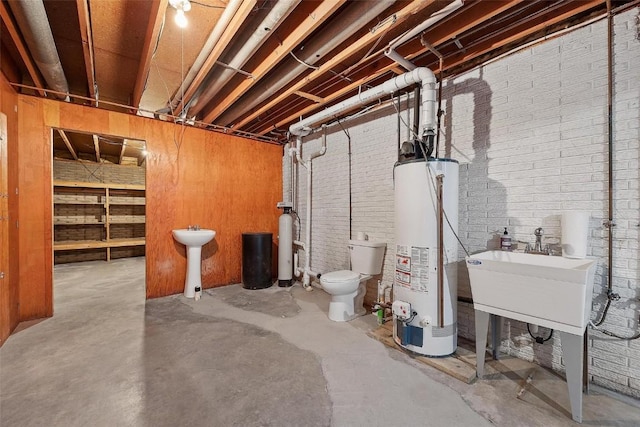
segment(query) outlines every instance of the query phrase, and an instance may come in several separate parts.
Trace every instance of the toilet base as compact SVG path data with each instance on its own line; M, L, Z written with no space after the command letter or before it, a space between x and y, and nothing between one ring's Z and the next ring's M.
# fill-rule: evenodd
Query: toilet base
M333 321L342 322L353 320L355 318L366 314L366 310L363 305L364 294L366 290L365 283L361 281L357 291L344 295L333 295L329 307L328 318Z

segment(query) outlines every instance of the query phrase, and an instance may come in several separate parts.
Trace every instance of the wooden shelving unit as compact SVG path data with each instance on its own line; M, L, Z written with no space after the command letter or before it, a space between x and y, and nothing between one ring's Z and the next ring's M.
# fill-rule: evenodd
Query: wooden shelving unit
M111 249L145 245L144 231L139 236L139 224L145 224L145 185L102 183L93 183L69 181L53 181L53 192L54 214L53 222L54 228L54 251L73 251L95 249L106 249L106 261L111 261ZM62 235L66 238L57 238Z

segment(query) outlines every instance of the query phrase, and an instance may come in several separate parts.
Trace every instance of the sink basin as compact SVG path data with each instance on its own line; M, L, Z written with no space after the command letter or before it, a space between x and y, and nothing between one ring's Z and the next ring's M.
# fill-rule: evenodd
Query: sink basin
M187 246L201 246L207 243L213 239L216 235L216 231L207 229L194 230L184 229L177 229L172 231L175 240Z
M597 262L596 258L572 259L562 257L502 251L487 251L469 256L466 260L475 309L573 334L582 335L587 325L591 313L593 285Z
M177 229L172 231L174 239L180 243L184 244L187 248L187 268L184 292L184 296L192 299L195 295L195 287L201 287L201 250L203 245L211 241L216 236L216 231L207 229L194 230L188 229Z

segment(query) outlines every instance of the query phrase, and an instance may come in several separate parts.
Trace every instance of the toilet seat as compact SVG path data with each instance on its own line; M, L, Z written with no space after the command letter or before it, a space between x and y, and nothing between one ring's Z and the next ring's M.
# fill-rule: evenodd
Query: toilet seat
M324 281L326 283L341 283L361 278L359 274L353 271L349 270L341 270L328 273L321 276L321 281Z

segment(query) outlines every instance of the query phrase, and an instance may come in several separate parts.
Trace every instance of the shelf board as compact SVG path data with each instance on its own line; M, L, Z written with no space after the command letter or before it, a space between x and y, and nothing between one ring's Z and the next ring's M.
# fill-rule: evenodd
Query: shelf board
M131 184L105 183L84 182L70 181L61 181L56 180L52 183L56 187L88 188L112 189L133 190L145 190L145 185Z
M145 218L142 214L140 218L131 219L125 220L114 219L114 218L113 214L110 218L109 224L111 225L115 225L136 224L145 224Z
M89 205L87 206L99 205L104 206L106 202L95 202L75 201L62 201L58 200L57 202L54 198L54 205Z
M71 222L56 220L54 218L54 221L53 225L57 225L76 226L87 226L85 225L96 226L98 225L103 226L107 224L103 221L104 222Z
M54 242L53 248L56 251L87 249L112 248L116 247L139 246L145 246L145 238L129 238L127 239L112 239L108 241L82 240L84 241L72 241Z

